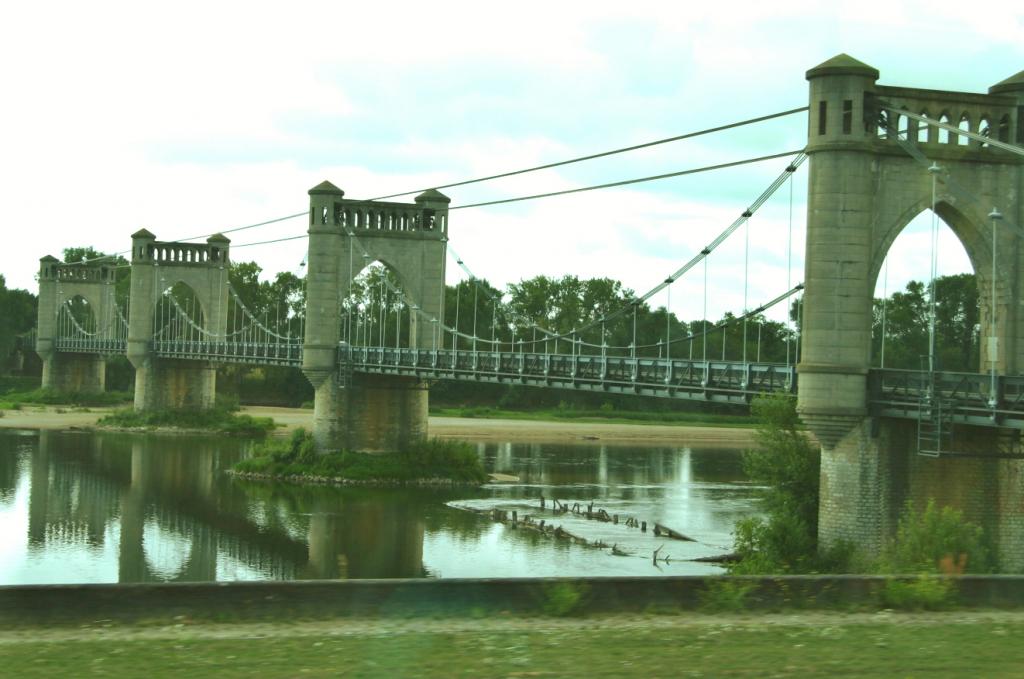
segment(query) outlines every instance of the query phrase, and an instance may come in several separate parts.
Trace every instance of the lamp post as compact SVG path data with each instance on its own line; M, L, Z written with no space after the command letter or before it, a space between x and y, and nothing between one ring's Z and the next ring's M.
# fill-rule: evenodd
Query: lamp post
M998 403L996 388L996 365L998 357L998 339L996 327L996 287L997 265L997 223L1003 216L996 207L989 214L992 231L992 261L990 277L991 281L990 298L990 332L988 350L988 356L990 363L990 392L988 404L990 408L995 409Z

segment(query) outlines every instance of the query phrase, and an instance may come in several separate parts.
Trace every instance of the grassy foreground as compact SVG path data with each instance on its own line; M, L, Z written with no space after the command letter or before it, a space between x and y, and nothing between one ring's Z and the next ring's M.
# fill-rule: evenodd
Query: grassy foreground
M453 677L633 677L1019 677L1024 666L1024 647L1017 642L1024 633L1024 618L951 614L928 618L893 615L847 616L838 614L793 618L749 618L605 616L568 621L531 618L413 621L341 620L311 624L171 625L166 627L121 629L101 622L92 629L21 631L17 636L0 635L5 674L21 677L85 676L216 677Z
M315 477L338 478L354 481L410 482L433 479L443 479L465 483L483 483L488 478L474 449L464 442L433 439L414 444L405 450L393 453L371 454L344 451L318 454L311 434L301 428L294 431L288 440L269 441L255 449L255 456L236 463L234 471L246 474L257 474L275 477Z

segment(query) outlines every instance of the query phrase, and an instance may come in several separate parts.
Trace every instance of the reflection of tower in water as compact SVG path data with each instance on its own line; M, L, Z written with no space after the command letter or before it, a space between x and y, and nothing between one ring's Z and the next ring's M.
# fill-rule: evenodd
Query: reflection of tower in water
M386 498L387 492L358 492L354 493L338 492L325 494L314 506L309 525L309 569L301 576L318 579L401 578L424 577L423 544L425 528L418 505L404 502L398 497Z
M247 499L230 484L218 483L216 473L224 442L171 440L110 435L77 435L43 431L29 462L28 533L29 549L45 553L58 546L80 552L102 546L108 534L116 536L118 582L139 582L159 580L202 581L217 579L219 563L237 564L262 577L276 579L293 578L298 567L309 561L306 545L282 532L267 531L249 519Z
M691 516L692 450L688 447L682 449L677 455L678 466L675 482L677 502L673 503L678 507L683 525L689 525Z

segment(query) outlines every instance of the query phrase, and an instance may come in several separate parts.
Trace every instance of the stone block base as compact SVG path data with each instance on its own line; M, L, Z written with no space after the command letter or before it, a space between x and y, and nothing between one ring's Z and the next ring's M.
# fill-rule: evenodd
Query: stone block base
M184 408L203 410L213 408L215 403L216 377L216 369L208 362L148 358L142 361L142 367L136 367L134 407L138 411L164 409L180 409Z
M1024 460L982 457L1006 451L1005 432L995 429L976 427L956 427L953 436L953 450L978 457L930 457L918 455L916 449L916 422L884 419L878 427L877 436L871 437L871 421L865 419L831 448L822 448L819 518L819 541L826 546L841 540L852 542L868 557L876 556L895 534L899 518L907 502L921 511L931 499L940 507L950 506L963 512L965 519L982 527L991 540L1002 572L1024 572Z
M370 452L391 452L403 449L411 443L426 438L428 425L428 389L426 383L414 378L395 376L353 375L352 383L343 387L332 377L325 380L315 392L314 420L313 431L318 450L348 450Z
M106 362L103 357L89 354L61 353L53 353L43 361L42 387L64 392L91 393L101 393L105 391L105 376Z

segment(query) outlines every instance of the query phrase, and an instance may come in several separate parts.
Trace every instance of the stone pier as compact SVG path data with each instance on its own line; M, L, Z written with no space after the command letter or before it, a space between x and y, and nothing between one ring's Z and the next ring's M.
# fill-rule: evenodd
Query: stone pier
M890 108L946 120L978 134L983 128L994 138L1020 145L1024 131L1024 72L992 87L987 95L877 85L878 70L842 54L806 72L810 84L808 153L810 165L802 353L797 411L822 444L819 538L824 545L847 539L872 555L892 536L901 510L907 502L922 508L929 499L964 510L968 518L990 528L1004 570L1024 569L1024 539L1020 460L998 459L1006 449L1004 429L963 427L955 432L956 452L968 456L935 458L918 455L917 423L870 418L866 380L870 365L874 286L890 245L909 222L931 205L961 241L978 276L984 337L990 335L995 312L994 340L982 342L982 370L995 366L999 374L1017 374L1024 365L1024 318L1019 303L1024 285L1024 251L1017 236L1001 226L993 242L989 213L995 205L1015 224L1024 223L1024 168L1021 157L947 131L942 133ZM909 139L928 160L924 166L899 145L898 137ZM993 276L997 279L995 300L991 294Z
M202 313L203 329L211 333L211 338L224 337L227 329L229 248L229 239L219 234L210 237L205 244L161 242L149 231L143 229L132 235L132 272L127 354L136 371L134 401L135 411L166 409L208 409L214 407L216 391L216 366L208 361L180 360L159 357L155 351L155 341L175 339L164 334L154 337L158 305L165 292L181 283L192 291Z
M436 340L423 327L425 318L443 318L448 208L449 198L434 190L419 195L413 204L354 201L344 199L344 192L327 181L310 190L309 245L307 284L307 315L303 357L303 371L315 389L314 436L319 450L395 451L427 436L428 385L423 381L406 377L382 375L353 375L341 369L338 352L342 348L342 301L351 291L351 283L363 268L377 260L392 270L414 308L405 310L410 347L430 349Z
M72 343L108 338L116 332L116 309L114 263L109 259L77 264L66 264L49 255L40 259L36 350L42 362L42 388L65 392L98 393L105 391L106 360L103 356L89 353L76 353L72 347L57 348L57 338L62 328ZM92 325L80 328L74 325L78 320L72 318L69 304L77 300L88 314Z

